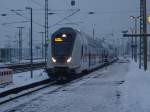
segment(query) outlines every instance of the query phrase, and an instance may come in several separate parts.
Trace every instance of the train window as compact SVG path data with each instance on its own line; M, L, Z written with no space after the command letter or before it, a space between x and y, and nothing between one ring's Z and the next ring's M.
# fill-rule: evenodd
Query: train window
M68 42L64 43L58 44L54 46L54 55L57 56L67 56L71 54L71 49L72 51L71 47L72 49L72 43L69 43Z
M66 57L71 56L72 50L73 52L73 47L76 35L77 34L73 31L71 30L73 29L64 28L62 29L61 29L56 32L52 35L52 56L56 58L59 57L64 56Z

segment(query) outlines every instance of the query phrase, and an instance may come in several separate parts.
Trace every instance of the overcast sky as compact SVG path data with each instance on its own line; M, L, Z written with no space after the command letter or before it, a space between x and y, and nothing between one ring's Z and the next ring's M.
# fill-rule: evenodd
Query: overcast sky
M92 34L92 29L94 24L95 24L96 36L100 38L101 38L101 34L102 35L108 34L113 32L115 35L115 37L121 36L120 34L122 30L125 30L133 26L133 21L129 19L129 15L138 16L139 14L139 1L141 0L76 0L76 5L75 7L71 7L70 2L72 0L49 0L49 8L52 12L55 10L57 11L54 11L58 13L57 14L49 16L49 26L51 26L57 22L58 21L70 14L72 13L68 11L67 10L67 9L75 8L79 8L81 10L77 14L73 16L66 21L62 22L64 23L73 22L83 22L76 26L74 25L73 27L79 28L90 35ZM29 18L29 11L26 11L24 7L29 6L36 10L33 11L34 19L35 22L37 22L42 25L44 24L44 11L41 10L44 9L44 0L0 0L0 14L4 13L11 14L6 17L0 17L0 24L5 23L7 23L17 21L26 21L26 19L22 17L20 17L16 15L10 15L13 14L10 10L13 9L22 9L25 11L21 12L25 17ZM1 41L16 40L18 35L18 31L16 27L19 26L24 26L23 37L26 42L29 38L29 23L24 23L22 24L18 24L6 25L4 26L0 25L0 30L1 36L0 34ZM40 34L36 32L44 31L44 28L38 25L34 24L34 40L38 42L41 38ZM51 34L51 33L55 31L58 27L67 26L65 25L58 25L49 29L49 38ZM96 13L93 15L89 15L87 14L91 11ZM56 10L65 10L67 11L64 12ZM149 5L148 7L148 13L149 11Z

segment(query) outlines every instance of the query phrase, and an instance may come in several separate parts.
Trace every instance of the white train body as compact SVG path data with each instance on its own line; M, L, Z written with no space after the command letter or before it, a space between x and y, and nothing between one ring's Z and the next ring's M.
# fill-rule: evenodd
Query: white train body
M52 35L51 40L48 46L48 50L47 59L48 59L47 64L47 71L50 77L53 77L58 78L63 76L67 77L72 75L73 74L80 73L82 72L91 70L100 66L104 64L107 57L107 61L113 61L115 58L115 56L111 49L110 51L107 46L107 48L106 48L103 46L102 41L97 41L88 36L84 33L79 31L72 28L64 28L66 27L62 28L57 31Z

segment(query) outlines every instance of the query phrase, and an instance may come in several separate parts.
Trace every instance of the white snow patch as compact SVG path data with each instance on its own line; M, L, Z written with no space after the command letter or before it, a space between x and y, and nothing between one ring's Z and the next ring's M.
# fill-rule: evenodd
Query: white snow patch
M43 69L39 70L37 70L33 71L33 78L31 78L30 71L28 72L19 73L13 74L13 83L12 83L8 85L1 85L0 88L0 92L1 92L11 89L22 86L36 82L46 79L48 79L48 77L46 73L45 73Z
M130 66L130 70L127 75L125 80L126 80L124 84L123 84L121 88L123 96L123 103L125 107L126 111L131 112L149 112L150 110L150 102L149 104L150 98L150 71L145 72L144 70L140 70L137 63L131 62Z

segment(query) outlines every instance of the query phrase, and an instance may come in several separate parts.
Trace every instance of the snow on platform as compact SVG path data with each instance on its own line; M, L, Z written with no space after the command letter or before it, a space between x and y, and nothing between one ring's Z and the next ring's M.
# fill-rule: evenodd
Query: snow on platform
M0 85L0 92L1 92L15 88L30 84L36 82L43 80L48 78L47 74L45 73L43 69L39 70L37 70L33 71L33 78L31 79L30 71L28 72L19 73L13 74L13 83L10 84Z
M125 82L121 87L123 95L123 102L126 109L126 112L150 112L150 70L146 72L143 70L138 69L138 64L133 62L131 62L130 65L130 69L127 75L126 74Z

